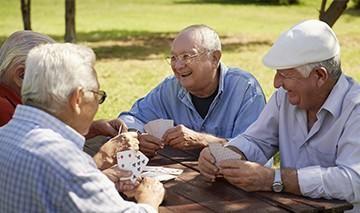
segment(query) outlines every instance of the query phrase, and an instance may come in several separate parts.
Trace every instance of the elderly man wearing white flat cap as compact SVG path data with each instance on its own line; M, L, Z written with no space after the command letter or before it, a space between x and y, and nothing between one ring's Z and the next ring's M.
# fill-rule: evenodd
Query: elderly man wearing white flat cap
M199 166L202 174L213 181L219 172L232 184L247 191L263 191L288 192L314 198L343 199L355 204L353 211L359 211L360 191L360 85L350 78L342 74L340 63L340 50L339 43L334 32L326 23L316 20L307 20L296 25L281 35L262 60L265 65L275 70L274 85L277 89L257 120L242 134L230 141L227 147L241 154L242 160L227 160L220 162L219 167L214 166L215 160L208 148L203 150L199 158ZM261 166L277 152L277 151L280 151L281 165L279 170Z

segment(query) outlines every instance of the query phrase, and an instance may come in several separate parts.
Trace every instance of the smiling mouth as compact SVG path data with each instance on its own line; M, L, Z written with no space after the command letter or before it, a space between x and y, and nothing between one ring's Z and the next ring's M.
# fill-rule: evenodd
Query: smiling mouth
M191 71L190 73L182 74L179 75L182 77L187 77L191 75L192 73Z

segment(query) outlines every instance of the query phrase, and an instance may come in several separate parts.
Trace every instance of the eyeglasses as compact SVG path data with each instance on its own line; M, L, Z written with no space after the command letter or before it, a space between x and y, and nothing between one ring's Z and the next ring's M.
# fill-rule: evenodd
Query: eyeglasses
M185 53L177 56L173 55L166 57L166 60L170 65L176 63L178 61L179 61L185 64L189 64L196 58L204 54L210 52L208 51L204 51L202 52L193 54Z
M107 95L105 91L101 90L97 91L93 90L88 90L93 93L94 93L97 99L99 104L102 104L106 99Z

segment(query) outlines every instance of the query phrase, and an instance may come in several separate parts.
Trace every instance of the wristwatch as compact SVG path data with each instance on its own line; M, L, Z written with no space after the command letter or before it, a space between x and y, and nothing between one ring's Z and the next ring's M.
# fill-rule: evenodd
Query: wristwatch
M272 185L272 189L273 191L279 193L277 192L282 192L284 188L284 186L281 179L281 170L279 169L275 169L275 172L274 181Z

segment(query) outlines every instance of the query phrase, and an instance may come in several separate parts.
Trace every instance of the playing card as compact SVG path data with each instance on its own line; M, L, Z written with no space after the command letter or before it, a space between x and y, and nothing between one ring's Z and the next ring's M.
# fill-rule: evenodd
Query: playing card
M146 172L156 172L165 174L176 175L180 175L183 171L182 169L168 168L160 166L145 166L143 171Z
M144 125L144 130L151 135L152 135L160 139L161 139L163 135L166 131L174 126L174 124L173 120L163 119L159 119L151 121Z
M160 173L162 172L148 171L146 172L144 172L140 175L143 177L149 177L153 178L162 182L163 181L167 181L173 179L177 178L176 177L175 175Z
M134 184L136 180L139 176L140 178L141 173L148 162L149 160L144 154L139 151L131 150L125 150L127 151L118 152L117 155L118 166L120 169L132 171L132 175L130 179Z
M224 160L235 159L240 159L241 157L241 155L230 149L229 149L218 143L211 143L210 142L209 147L211 153L214 157L216 162L214 163L218 166L220 162Z

